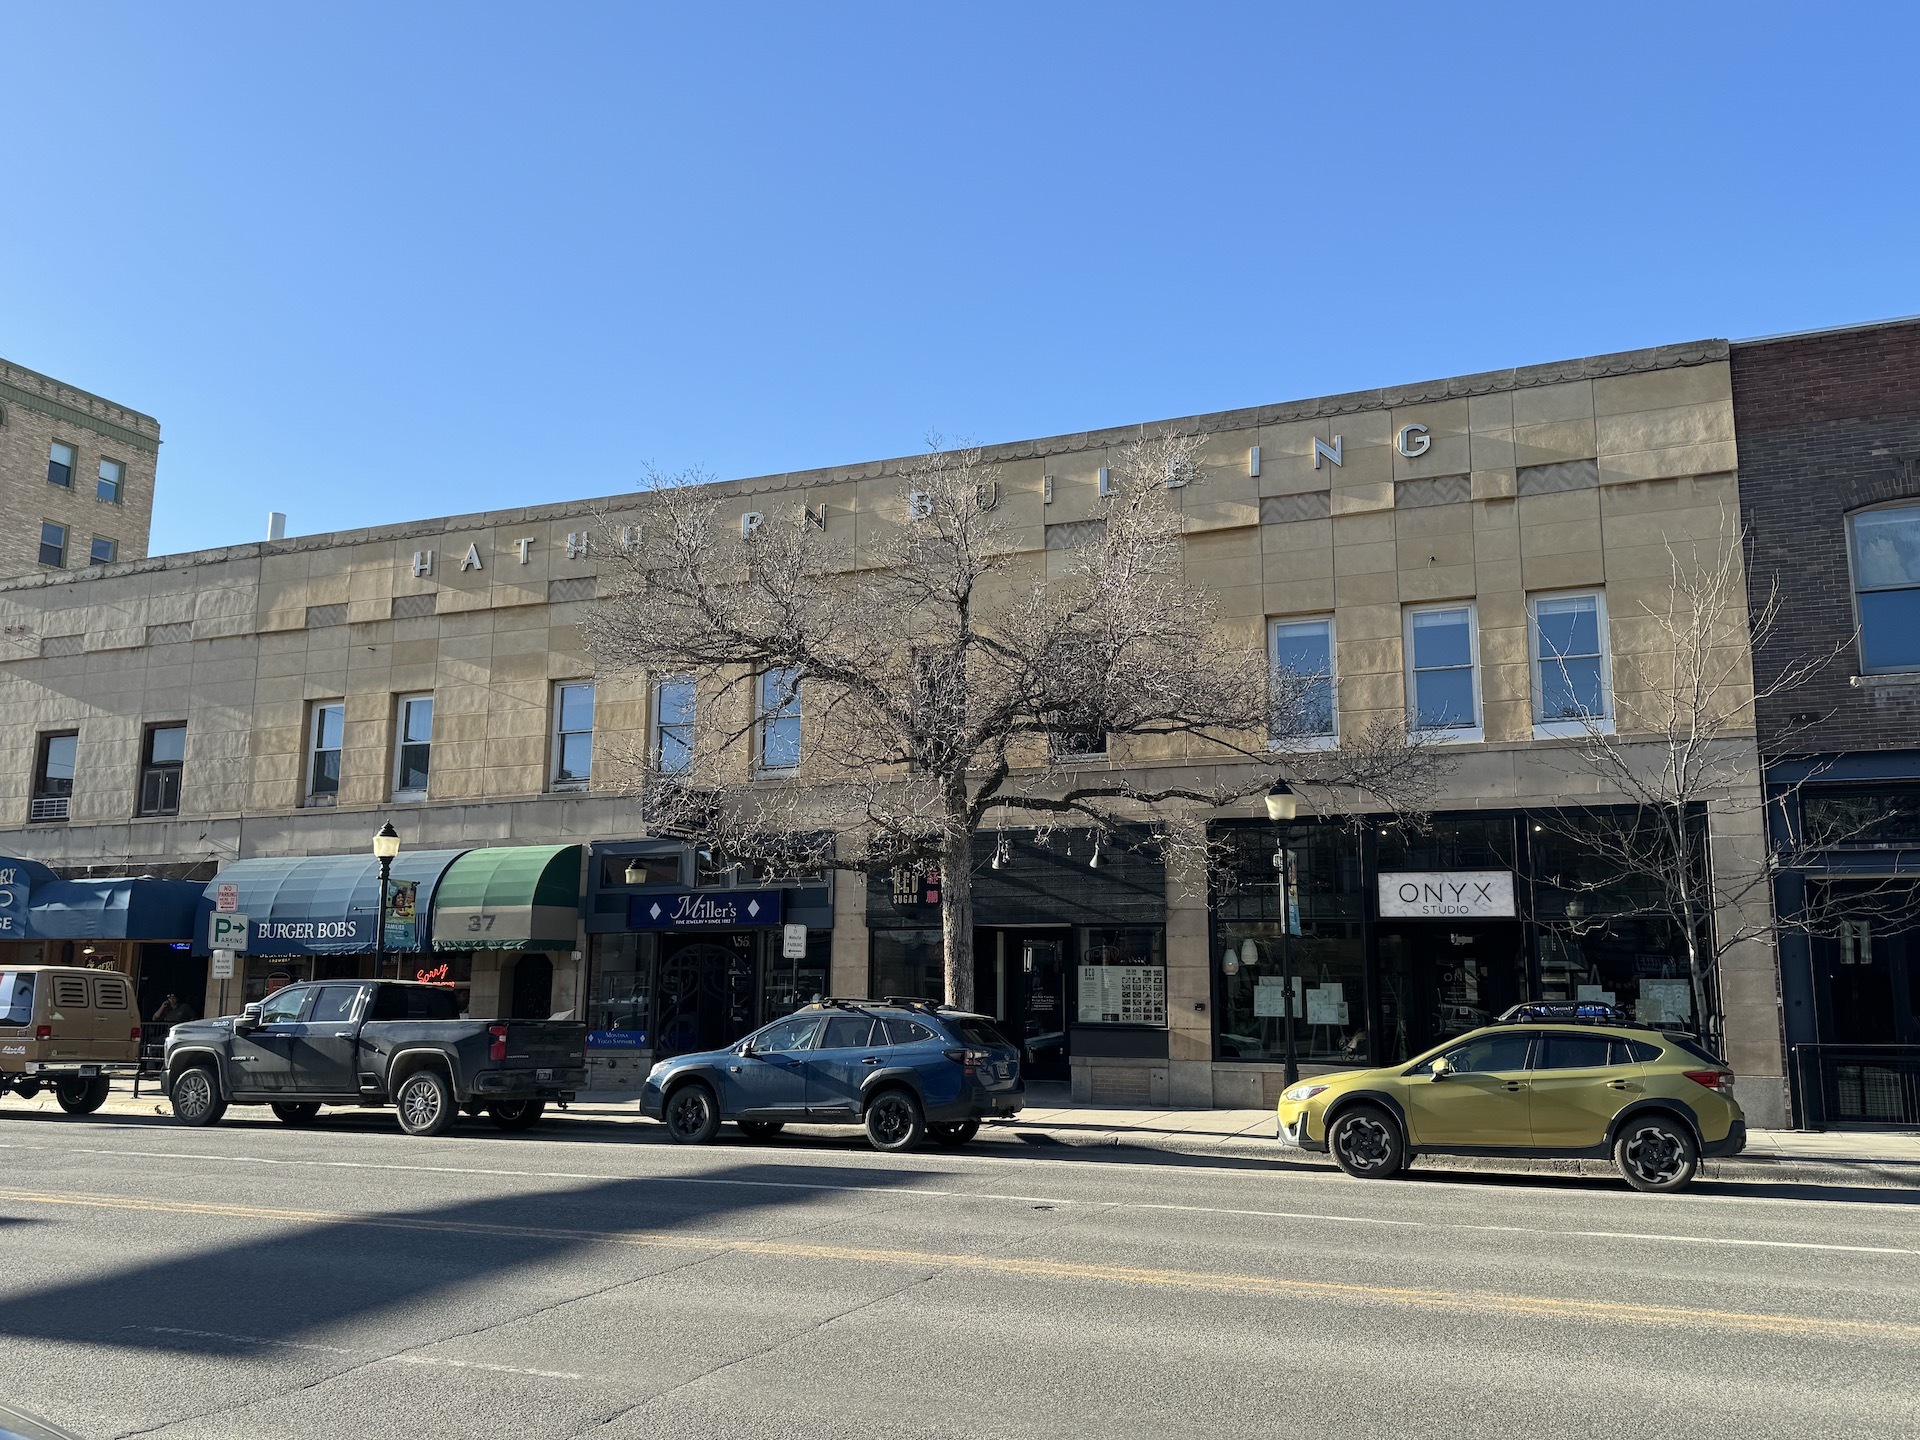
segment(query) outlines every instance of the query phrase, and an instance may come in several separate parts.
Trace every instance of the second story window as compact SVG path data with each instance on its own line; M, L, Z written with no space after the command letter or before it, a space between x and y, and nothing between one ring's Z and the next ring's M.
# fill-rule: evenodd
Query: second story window
M660 681L655 688L653 756L657 768L664 773L682 773L689 769L694 758L695 686L690 678L673 678Z
M77 458L75 448L68 444L56 441L50 444L47 475L48 483L71 489L74 468Z
M54 522L42 522L39 549L39 563L54 568L65 568L68 536L67 526Z
M94 537L90 544L89 563L93 565L103 565L115 563L117 559L117 541L103 537Z
M98 463L97 498L103 501L118 503L122 500L124 487L124 466L122 462L104 458Z
M1329 616L1309 619L1273 619L1269 625L1269 660L1275 679L1273 738L1277 743L1330 742L1336 734L1333 633L1333 621Z
M1862 670L1869 674L1920 670L1920 504L1904 504L1854 514L1849 522Z
M1405 635L1409 717L1412 730L1436 738L1452 740L1479 740L1482 734L1476 666L1475 611L1471 604L1415 608L1407 612Z
M587 789L591 774L595 689L591 682L556 684L553 702L552 770L551 783L555 790Z
M397 704L393 794L396 799L423 799L428 792L433 711L433 698L430 694L400 696Z
M801 751L801 706L799 673L792 669L775 669L761 674L758 690L759 712L759 768L763 771L791 771L799 766Z
M1532 596L1530 602L1532 655L1534 668L1534 718L1537 735L1579 735L1593 728L1610 728L1604 599L1599 593Z
M309 720L306 798L309 805L331 805L336 802L340 786L344 728L344 701L318 701L312 706Z
M44 734L40 737L29 816L29 821L59 821L67 819L76 772L77 732L68 731Z
M175 815L179 813L186 732L185 723L150 726L144 738L138 813L143 816Z

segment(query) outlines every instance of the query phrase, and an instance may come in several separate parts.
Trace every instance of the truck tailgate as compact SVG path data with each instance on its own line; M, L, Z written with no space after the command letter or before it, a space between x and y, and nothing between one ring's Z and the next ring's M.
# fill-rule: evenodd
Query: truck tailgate
M576 1069L585 1064L586 1027L583 1022L510 1020L504 1023L507 1031L505 1061L496 1063L496 1068Z

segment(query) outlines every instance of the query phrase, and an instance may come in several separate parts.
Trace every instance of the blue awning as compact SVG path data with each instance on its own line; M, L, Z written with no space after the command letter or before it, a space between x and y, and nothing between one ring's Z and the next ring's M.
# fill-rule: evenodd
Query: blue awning
M375 951L375 914L379 904L379 863L369 854L242 860L226 866L203 889L210 908L224 884L237 887L237 913L247 917L246 953L258 955L363 954ZM427 921L438 880L464 849L403 852L392 864L386 920L386 948L398 953L428 949ZM216 916L210 911L195 935L197 952L209 950L209 927Z
M80 939L186 941L195 938L203 887L195 882L139 877L110 877L62 880L40 862L0 857L0 939Z

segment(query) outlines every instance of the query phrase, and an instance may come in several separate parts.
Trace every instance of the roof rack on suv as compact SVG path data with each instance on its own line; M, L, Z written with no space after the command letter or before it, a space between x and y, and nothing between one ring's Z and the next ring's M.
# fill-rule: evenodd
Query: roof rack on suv
M1536 1001L1517 1004L1501 1014L1495 1023L1502 1024L1539 1023L1543 1022L1605 1025L1634 1028L1651 1028L1638 1025L1621 1007L1598 1002L1550 1002Z
M966 1013L961 1008L942 1001L934 1001L919 997L884 996L881 1003L932 1014L943 1012Z

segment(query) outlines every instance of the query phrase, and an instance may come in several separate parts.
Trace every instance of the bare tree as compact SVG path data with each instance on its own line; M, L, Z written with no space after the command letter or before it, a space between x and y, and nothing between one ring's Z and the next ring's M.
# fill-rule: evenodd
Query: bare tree
M1628 804L1619 808L1559 809L1543 822L1599 861L1600 877L1543 876L1564 894L1603 894L1607 919L1648 915L1672 921L1685 946L1694 1017L1710 1037L1719 1037L1718 974L1723 957L1742 945L1778 943L1771 888L1779 868L1805 862L1806 837L1763 847L1743 864L1716 865L1708 813L1721 815L1720 829L1737 830L1744 814L1760 835L1768 834L1769 795L1758 767L1755 715L1771 701L1801 688L1846 648L1786 659L1773 677L1756 687L1749 655L1777 640L1782 600L1777 590L1750 604L1741 535L1725 516L1716 539L1669 542L1670 580L1662 600L1613 621L1618 669L1611 714L1595 702L1596 673L1583 645L1542 634L1540 659L1547 717L1576 731L1569 769ZM1830 933L1839 921L1831 906L1815 905L1791 923L1811 933ZM1782 754L1815 717L1806 717L1766 739L1767 754ZM1576 918L1583 905L1575 904L1568 918L1577 931L1607 922Z
M598 668L679 678L693 685L700 714L692 749L624 757L653 828L715 844L737 860L778 870L829 866L876 874L907 864L939 867L947 1001L973 1004L973 836L1004 825L1090 826L1105 843L1120 825L1147 826L1162 852L1204 849L1206 816L1287 778L1314 805L1342 788L1394 813L1417 813L1433 790L1441 767L1428 747L1408 741L1396 717L1334 748L1313 747L1329 703L1328 676L1270 674L1262 637L1221 624L1211 592L1185 575L1181 517L1169 491L1204 481L1190 437L1143 438L1112 457L1102 515L1075 528L1076 548L1047 553L1010 522L998 469L978 449L937 447L903 472L891 516L862 512L857 552L846 525L830 531L805 514L736 517L733 500L695 477L661 478L603 559L603 595L587 627ZM805 742L792 752L793 709Z

